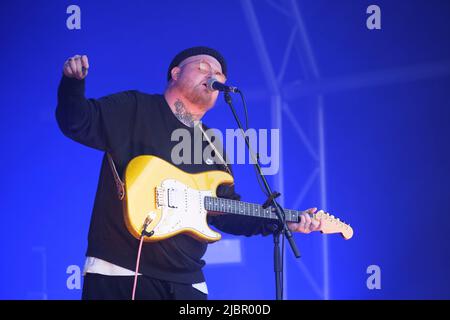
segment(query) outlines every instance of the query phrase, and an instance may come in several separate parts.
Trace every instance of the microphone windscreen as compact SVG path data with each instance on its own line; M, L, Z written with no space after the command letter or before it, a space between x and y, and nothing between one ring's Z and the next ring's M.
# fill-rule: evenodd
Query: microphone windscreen
M217 90L213 88L214 81L215 82L219 81L213 77L211 77L211 78L207 80L207 88L212 91L213 91Z

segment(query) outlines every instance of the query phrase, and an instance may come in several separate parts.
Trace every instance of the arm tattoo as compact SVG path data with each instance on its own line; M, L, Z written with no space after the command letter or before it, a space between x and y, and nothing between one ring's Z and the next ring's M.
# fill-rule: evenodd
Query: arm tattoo
M181 100L177 99L174 105L175 107L175 116L184 124L190 127L194 127L194 121L193 116L185 107Z

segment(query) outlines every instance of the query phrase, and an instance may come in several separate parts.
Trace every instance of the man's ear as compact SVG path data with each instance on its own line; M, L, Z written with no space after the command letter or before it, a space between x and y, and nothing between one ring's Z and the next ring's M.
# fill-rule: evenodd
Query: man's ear
M178 80L181 70L179 67L176 67L172 68L171 72L171 76L173 80Z

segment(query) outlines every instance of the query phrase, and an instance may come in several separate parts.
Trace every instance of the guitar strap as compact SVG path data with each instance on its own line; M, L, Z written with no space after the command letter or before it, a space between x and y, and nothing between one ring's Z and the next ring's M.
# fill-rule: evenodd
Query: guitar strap
M125 186L118 173L115 165L111 155L107 152L107 156L110 167L113 174L113 177L116 185L117 193L119 200L122 201L125 195ZM208 136L202 127L201 123L199 126L198 126L206 140L212 148L222 163L222 164L226 170L230 175L233 175L225 160L214 144L213 144Z
M217 156L218 156L224 167L228 173L232 176L234 176L233 175L225 160L221 154L217 149L216 147L211 141L209 137L204 130L201 123L198 126L206 140L212 148Z
M108 161L112 171L116 186L118 197L120 201L122 201L125 195L125 189L124 184L120 178L118 173L111 155L108 153L107 152Z

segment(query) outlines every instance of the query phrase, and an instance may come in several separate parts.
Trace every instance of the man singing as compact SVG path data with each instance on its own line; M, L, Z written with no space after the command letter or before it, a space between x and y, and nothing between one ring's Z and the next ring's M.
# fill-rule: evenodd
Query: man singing
M138 155L154 155L175 165L171 158L171 150L177 143L170 138L173 131L179 129L189 130L193 139L198 136L194 131L203 129L199 122L207 111L214 107L219 92L208 89L207 82L212 77L224 83L227 75L226 61L218 51L207 47L194 47L182 51L175 56L169 66L167 76L167 86L164 94L148 94L136 91L126 91L95 99L86 99L85 94L85 81L89 68L88 56L77 55L67 60L63 67L63 76L59 85L56 118L61 131L68 137L82 144L99 150L104 153L88 236L88 243L82 299L132 299L133 279L139 242L127 229L124 219L122 200L118 196L117 188L128 162ZM135 290L135 299L207 299L208 292L202 269L205 263L201 259L208 245L184 234L180 234L162 241L151 243L144 243L140 260L138 281ZM236 235L267 235L273 233L273 221L233 215L208 215L208 223L222 231ZM231 174L231 168L226 162L206 163L202 159L202 163L181 163L176 166L187 173L197 173L212 170L225 170ZM288 223L290 230L305 233L318 230L320 224L305 213L299 223ZM222 185L217 190L217 196L233 199L240 199L233 186ZM313 214L317 210L313 208L306 211ZM209 142L201 141L203 149Z

